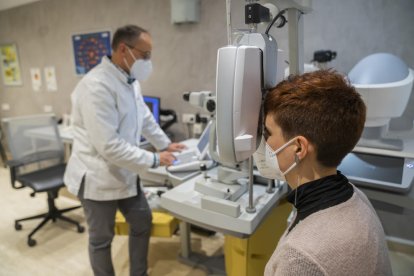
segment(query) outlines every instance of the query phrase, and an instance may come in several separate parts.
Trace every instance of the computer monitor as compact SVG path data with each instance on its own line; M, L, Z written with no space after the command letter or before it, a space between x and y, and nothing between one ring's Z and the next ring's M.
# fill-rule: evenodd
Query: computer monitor
M143 96L144 101L149 108L153 115L157 123L160 124L160 99L159 97L149 96Z
M204 130L198 141L197 145L197 149L199 152L199 160L204 160L208 154L209 150L209 142L210 130L212 122L213 121L210 121Z

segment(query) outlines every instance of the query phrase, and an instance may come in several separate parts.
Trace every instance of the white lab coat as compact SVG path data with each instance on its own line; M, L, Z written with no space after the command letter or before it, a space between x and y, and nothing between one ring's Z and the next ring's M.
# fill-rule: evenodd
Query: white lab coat
M153 153L139 148L141 134L158 149L165 149L171 142L156 122L143 100L139 83L135 81L132 85L127 83L127 75L112 63L108 57L104 57L101 63L89 72L78 84L72 94L72 122L74 141L71 154L64 177L64 181L70 192L77 195L84 176L84 198L95 200L115 200L135 196L137 192L136 180L138 171L148 168L153 165Z

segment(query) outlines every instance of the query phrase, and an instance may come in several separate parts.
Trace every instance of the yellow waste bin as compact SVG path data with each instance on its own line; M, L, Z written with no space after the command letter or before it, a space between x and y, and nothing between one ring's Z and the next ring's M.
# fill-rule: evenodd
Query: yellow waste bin
M156 237L171 237L175 232L178 226L178 220L172 216L166 213L153 211L152 214L153 220L152 218L152 223L151 236ZM129 231L129 226L121 212L117 210L116 217L115 230L115 234L120 235L128 235Z

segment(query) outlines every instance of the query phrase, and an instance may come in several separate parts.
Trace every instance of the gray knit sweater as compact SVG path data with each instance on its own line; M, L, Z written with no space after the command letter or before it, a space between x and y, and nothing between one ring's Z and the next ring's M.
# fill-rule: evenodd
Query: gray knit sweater
M340 276L359 275L363 276L376 275L392 275L390 263L383 229L374 209L366 197L361 191L354 187L354 193L350 199L342 203L312 214L296 225L289 233L285 232L281 238L276 249L267 264L265 270L265 275L331 275Z

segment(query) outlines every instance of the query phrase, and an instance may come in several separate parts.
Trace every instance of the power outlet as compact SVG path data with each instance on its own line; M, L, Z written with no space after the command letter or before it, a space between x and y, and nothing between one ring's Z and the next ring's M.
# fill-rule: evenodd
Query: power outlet
M193 132L195 135L199 135L201 134L203 130L202 125L201 123L195 123L193 126Z
M49 113L53 111L53 107L50 105L45 105L43 106L43 110L45 113Z
M205 124L206 123L208 123L211 118L211 117L210 115L200 114L200 116L201 122Z
M194 124L196 120L195 119L195 115L193 114L185 113L183 114L182 115L182 122L188 124Z
M3 103L1 106L2 110L5 111L9 111L10 109L10 105L7 103Z

